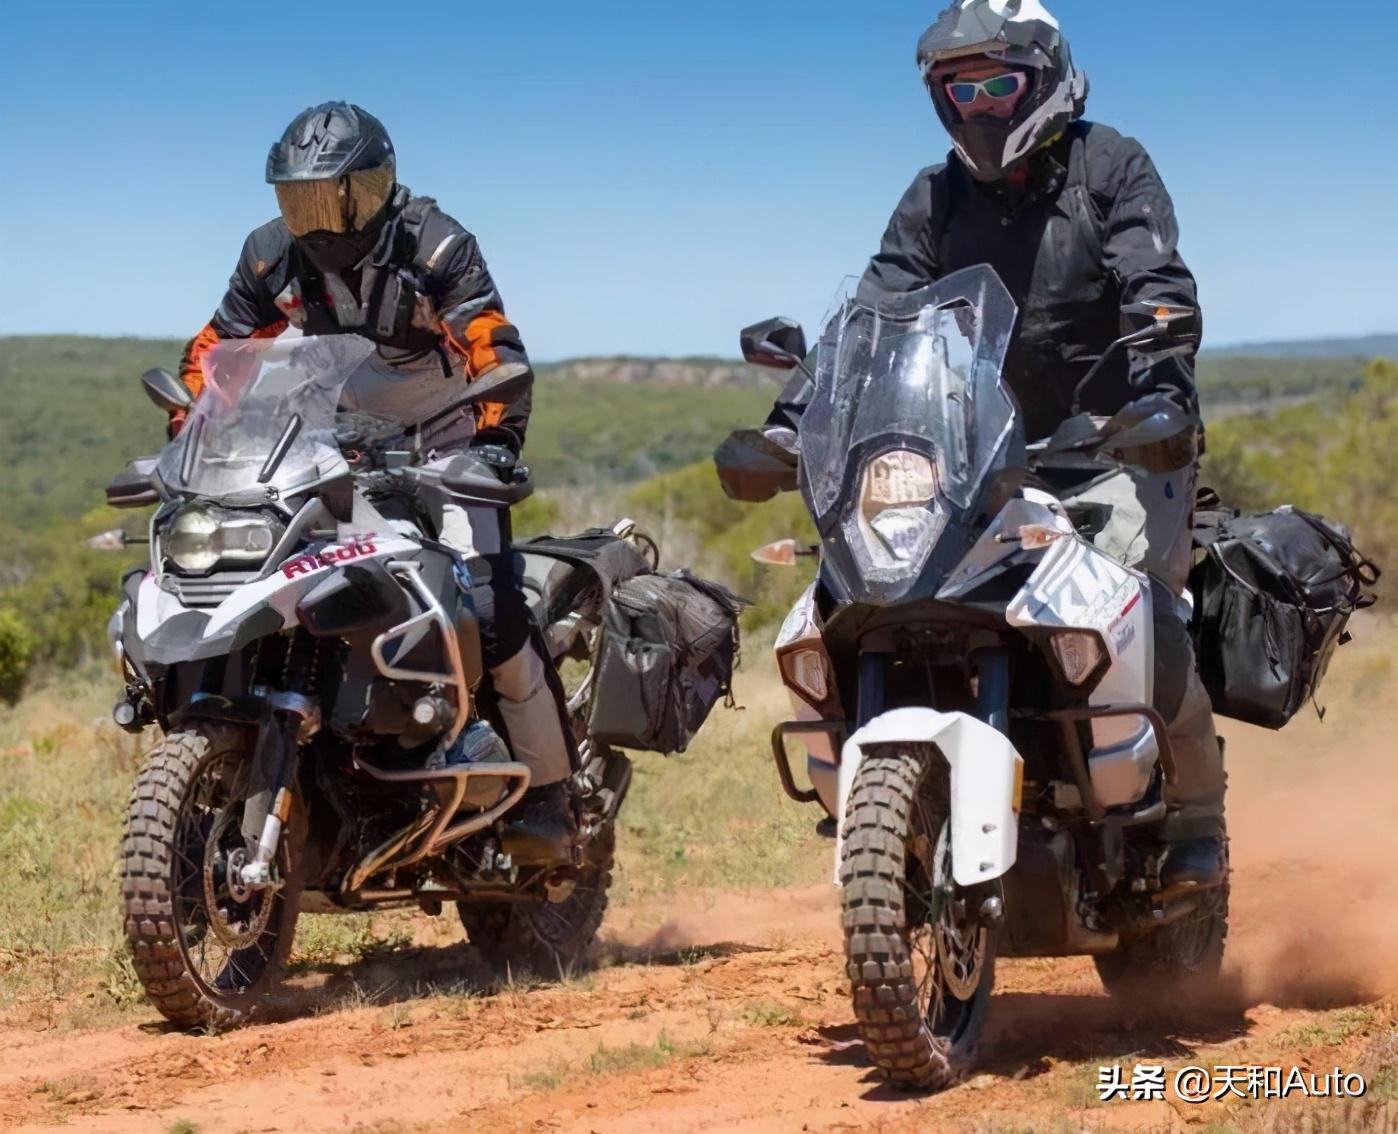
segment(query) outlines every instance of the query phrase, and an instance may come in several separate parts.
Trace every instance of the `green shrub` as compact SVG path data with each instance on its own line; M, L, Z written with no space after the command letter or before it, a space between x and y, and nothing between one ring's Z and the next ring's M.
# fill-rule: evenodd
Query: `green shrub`
M1289 504L1323 514L1352 527L1358 547L1382 566L1398 558L1398 496L1392 488L1398 481L1398 362L1378 360L1367 366L1363 379L1348 396L1329 397L1272 414L1230 418L1209 427L1203 481L1217 488L1226 504L1249 512Z
M31 657L37 644L35 638L18 614L14 610L0 609L0 700L12 704L17 701L28 677Z

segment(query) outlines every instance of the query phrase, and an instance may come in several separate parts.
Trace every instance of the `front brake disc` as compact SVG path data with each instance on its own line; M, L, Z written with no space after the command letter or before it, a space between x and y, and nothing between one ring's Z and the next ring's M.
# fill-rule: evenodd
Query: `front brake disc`
M254 946L266 929L274 905L270 890L240 892L239 872L246 861L246 850L241 844L240 822L234 819L234 808L230 805L220 811L206 840L203 867L203 899L209 926L216 939L229 949L237 950ZM222 845L230 830L238 832L239 845L227 852ZM220 866L224 875L220 886L218 875Z

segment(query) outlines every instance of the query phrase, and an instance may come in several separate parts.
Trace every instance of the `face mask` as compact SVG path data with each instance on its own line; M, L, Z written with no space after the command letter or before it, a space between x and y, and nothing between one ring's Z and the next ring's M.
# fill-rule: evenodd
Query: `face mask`
M361 261L372 251L379 233L375 230L357 233L339 233L323 230L311 232L296 238L296 243L306 254L309 260L322 272L339 274L353 267Z

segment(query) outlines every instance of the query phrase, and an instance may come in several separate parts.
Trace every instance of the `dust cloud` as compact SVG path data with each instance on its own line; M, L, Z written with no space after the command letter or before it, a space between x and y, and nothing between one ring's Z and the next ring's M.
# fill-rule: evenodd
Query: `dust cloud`
M1309 709L1277 734L1220 720L1220 731L1229 737L1229 817L1234 883L1227 971L1248 1003L1270 1003L1283 1007L1322 1008L1361 1003L1398 992L1398 738L1388 710L1398 689L1392 679L1391 651L1395 636L1391 629L1352 660L1342 654L1324 691L1330 703L1324 723Z

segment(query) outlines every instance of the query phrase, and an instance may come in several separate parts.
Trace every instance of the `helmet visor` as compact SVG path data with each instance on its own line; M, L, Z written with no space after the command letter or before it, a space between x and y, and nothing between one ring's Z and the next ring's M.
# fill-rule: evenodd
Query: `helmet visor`
M376 168L358 171L337 179L280 182L274 185L282 217L294 238L320 231L339 234L362 231L386 204L395 182L395 172L391 163Z

